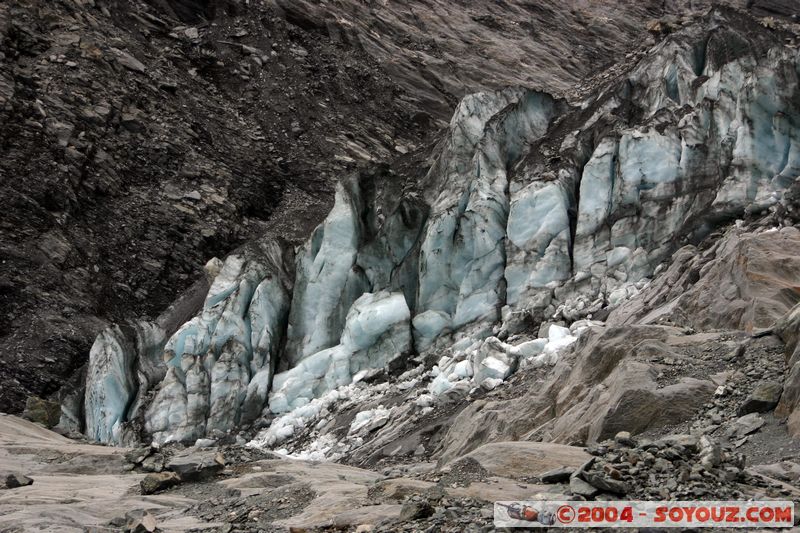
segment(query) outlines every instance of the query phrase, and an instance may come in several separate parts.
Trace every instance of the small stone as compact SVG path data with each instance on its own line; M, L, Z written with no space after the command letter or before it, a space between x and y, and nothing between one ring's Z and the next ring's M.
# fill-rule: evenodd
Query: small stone
M24 475L18 474L8 474L5 479L5 487L9 489L13 489L21 487L33 485L34 480Z
M620 445L629 447L633 447L637 444L632 438L630 432L626 431L620 431L615 435L614 440Z
M409 500L404 503L401 509L400 515L399 517L400 521L408 521L421 519L430 517L434 511L433 507L426 501L419 501Z

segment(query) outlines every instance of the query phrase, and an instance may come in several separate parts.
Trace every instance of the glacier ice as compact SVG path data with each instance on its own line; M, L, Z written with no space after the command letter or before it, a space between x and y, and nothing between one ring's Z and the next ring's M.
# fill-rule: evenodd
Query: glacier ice
M432 371L425 395L457 394L476 386L494 387L518 367L551 365L603 308L614 307L638 293L685 239L697 243L719 225L782 201L782 192L800 177L800 62L796 49L753 46L731 56L719 32L737 32L713 11L707 15L719 30L709 34L692 25L663 40L634 66L575 107L540 92L513 87L466 96L458 105L448 129L432 152L424 178L412 186L385 170L363 171L343 179L337 187L334 207L293 258L288 246L267 237L211 266L216 273L201 310L174 331L152 332L153 342L135 341L136 334L113 328L101 333L92 349L84 402L87 434L104 442L123 442L134 419L141 419L145 433L157 441L196 441L253 422L268 410L288 417L377 370L407 364L406 354L446 353ZM572 327L551 326L545 339L521 339L515 335L552 320ZM275 443L298 427L281 416L273 422ZM410 389L422 381L418 375L403 385ZM429 396L420 396L420 407L430 409Z
M286 271L286 250L273 240L255 244L239 253L229 256L211 285L200 313L177 330L166 343L164 355L168 370L145 414L145 430L157 442L181 441L186 442L228 431L240 424L250 423L259 416L266 404L268 388L288 316L290 297L290 278Z
M348 312L339 345L322 350L302 360L291 369L274 376L272 391L269 398L269 408L274 413L284 413L307 404L330 391L351 383L355 375L364 370L385 368L397 359L409 353L412 348L410 313L403 293L382 291L377 293L366 293L356 300Z
M337 186L334 206L322 224L316 228L302 251L298 254L295 285L287 335L285 354L287 365L294 366L302 359L337 344L350 305L369 287L365 273L355 265L362 232L360 213L362 209L357 179L349 178L341 181Z

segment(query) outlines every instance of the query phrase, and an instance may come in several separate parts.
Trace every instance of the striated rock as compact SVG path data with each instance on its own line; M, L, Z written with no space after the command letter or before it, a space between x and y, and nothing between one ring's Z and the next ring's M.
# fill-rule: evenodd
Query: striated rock
M622 305L610 313L609 324L632 323L668 323L691 326L699 330L738 329L754 332L768 328L800 301L800 296L790 288L800 274L800 231L792 227L755 233L748 233L735 229L730 230L702 254L694 246L678 250L668 270L644 291L643 297Z
M476 461L480 466L493 475L511 478L539 477L552 472L554 467L575 469L587 461L588 455L581 448L551 443L518 441L520 442L497 442L484 445L462 457ZM463 458L452 459L448 464L455 464Z
M684 343L693 343L692 337L677 329L661 326L626 326L614 328L591 328L582 335L571 352L566 352L543 382L539 382L518 399L470 403L453 421L441 445L443 457L448 458L462 454L482 442L512 438L529 439L535 438L562 443L590 443L613 437L622 430L634 434L686 420L711 398L716 387L711 381L685 377L669 384L656 384L657 368L650 360L656 355L669 356ZM695 339L698 342L715 342L715 337ZM649 351L648 362L635 355Z

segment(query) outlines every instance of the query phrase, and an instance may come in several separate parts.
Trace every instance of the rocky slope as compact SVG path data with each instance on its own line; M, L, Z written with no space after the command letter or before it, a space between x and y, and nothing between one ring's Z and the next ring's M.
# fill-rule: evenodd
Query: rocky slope
M287 239L273 218L258 226L259 234L227 256L206 262L203 277L157 316L108 326L94 339L86 369L62 389L58 432L90 441L134 448L128 454L105 447L114 494L86 493L74 522L111 527L189 529L200 519L224 530L330 529L394 531L491 530L490 502L499 499L660 499L797 498L800 485L800 376L797 346L800 314L800 33L779 2L750 6L773 11L765 20L729 7L716 7L683 22L666 17L650 27L656 41L569 91L570 78L556 76L553 90L513 86L463 96L437 140L386 165L368 165L339 177L330 210L305 238ZM67 523L61 502L42 514L38 499L61 498L65 490L39 456L64 448L84 474L103 475L93 449L6 416L0 424L0 435L24 434L29 443L3 437L0 458L29 454L0 503L21 528ZM356 7L334 1L322 12L307 4L270 7L304 31L381 60L372 40L386 34L399 43L400 13L384 6L370 13L384 23L370 33L341 21ZM27 415L49 423L50 404L32 402ZM395 83L414 84L410 70L397 68ZM441 63L431 62L425 80L439 79Z
M335 182L359 163L390 160L419 146L448 121L459 99L472 92L524 83L577 102L581 94L572 84L613 64L650 38L648 21L672 14L653 28L656 33L687 23L682 16L705 7L706 2L585 2L485 5L415 2L398 6L347 1L321 3L220 0L152 0L131 2L87 1L5 3L0 9L0 103L4 157L0 165L3 204L0 336L0 408L18 412L28 395L51 395L69 374L84 363L94 336L108 324L138 316L153 319L198 278L203 264L213 256L223 257L247 240L268 232L301 242L331 207ZM791 5L779 0L747 2L752 13L780 18L791 14ZM414 158L406 164L424 167L427 163Z
M790 32L760 28L748 17L729 9L714 9L622 68L578 107L529 89L507 89L468 96L458 106L445 136L435 145L430 171L418 182L390 171L365 171L340 181L331 213L297 252L268 235L208 269L213 280L200 313L171 333L158 324L137 324L137 339L120 329L103 332L92 347L84 401L73 402L64 420L72 430L84 429L101 442L133 442L141 432L159 442L188 442L225 433L268 415L307 409L311 402L380 370L410 369L413 355L438 359L431 392L439 396L460 383L493 388L521 364L551 364L559 348L574 340L576 321L625 314L620 304L644 288L682 242L699 242L732 219L772 211L778 225L792 224L792 205L783 197L800 173L797 46L784 44ZM799 300L791 281L798 267L792 254L781 261L786 272L754 283L725 264L669 304L689 312L695 326L749 330L768 327ZM734 282L738 293L768 292L756 303L745 297L709 309L708 288ZM553 320L573 324L573 331L551 325L547 344L517 341ZM717 242L712 250L735 264L735 256L750 252L746 237L741 244ZM777 240L770 250L793 250L797 236L782 231L758 241ZM669 311L655 310L645 317L638 307L627 317L642 323L669 318ZM687 310L693 298L706 312Z

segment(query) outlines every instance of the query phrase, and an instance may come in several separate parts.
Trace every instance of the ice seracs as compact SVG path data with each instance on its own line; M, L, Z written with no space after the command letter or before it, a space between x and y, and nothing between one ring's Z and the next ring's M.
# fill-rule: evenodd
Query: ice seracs
M305 358L291 369L275 376L269 400L269 408L274 413L283 413L306 404L332 390L351 383L358 373L365 370L385 368L395 360L409 354L412 348L410 313L403 294L383 291L375 294L367 293L356 299L348 314L339 344Z
M135 376L142 357L112 330L99 336L87 379L86 429L94 439L115 443L134 414L142 419L145 436L158 441L193 441L245 426L267 414L289 415L374 372L396 373L421 360L438 361L429 375L408 387L426 387L414 400L425 410L447 396L466 394L475 387L495 388L520 368L549 366L591 322L647 288L657 270L685 242L697 243L721 225L746 214L782 205L787 187L794 187L800 173L800 65L797 49L776 44L772 36L753 31L733 12L711 11L703 23L679 29L576 106L534 90L510 88L466 96L458 106L447 131L431 151L424 177L410 181L382 167L342 178L332 211L296 253L266 236L250 250L237 251L220 264L202 309L173 333L142 379ZM549 322L559 323L540 333L542 339L529 339L529 332ZM275 420L275 439L295 425ZM727 49L730 38L748 45Z

